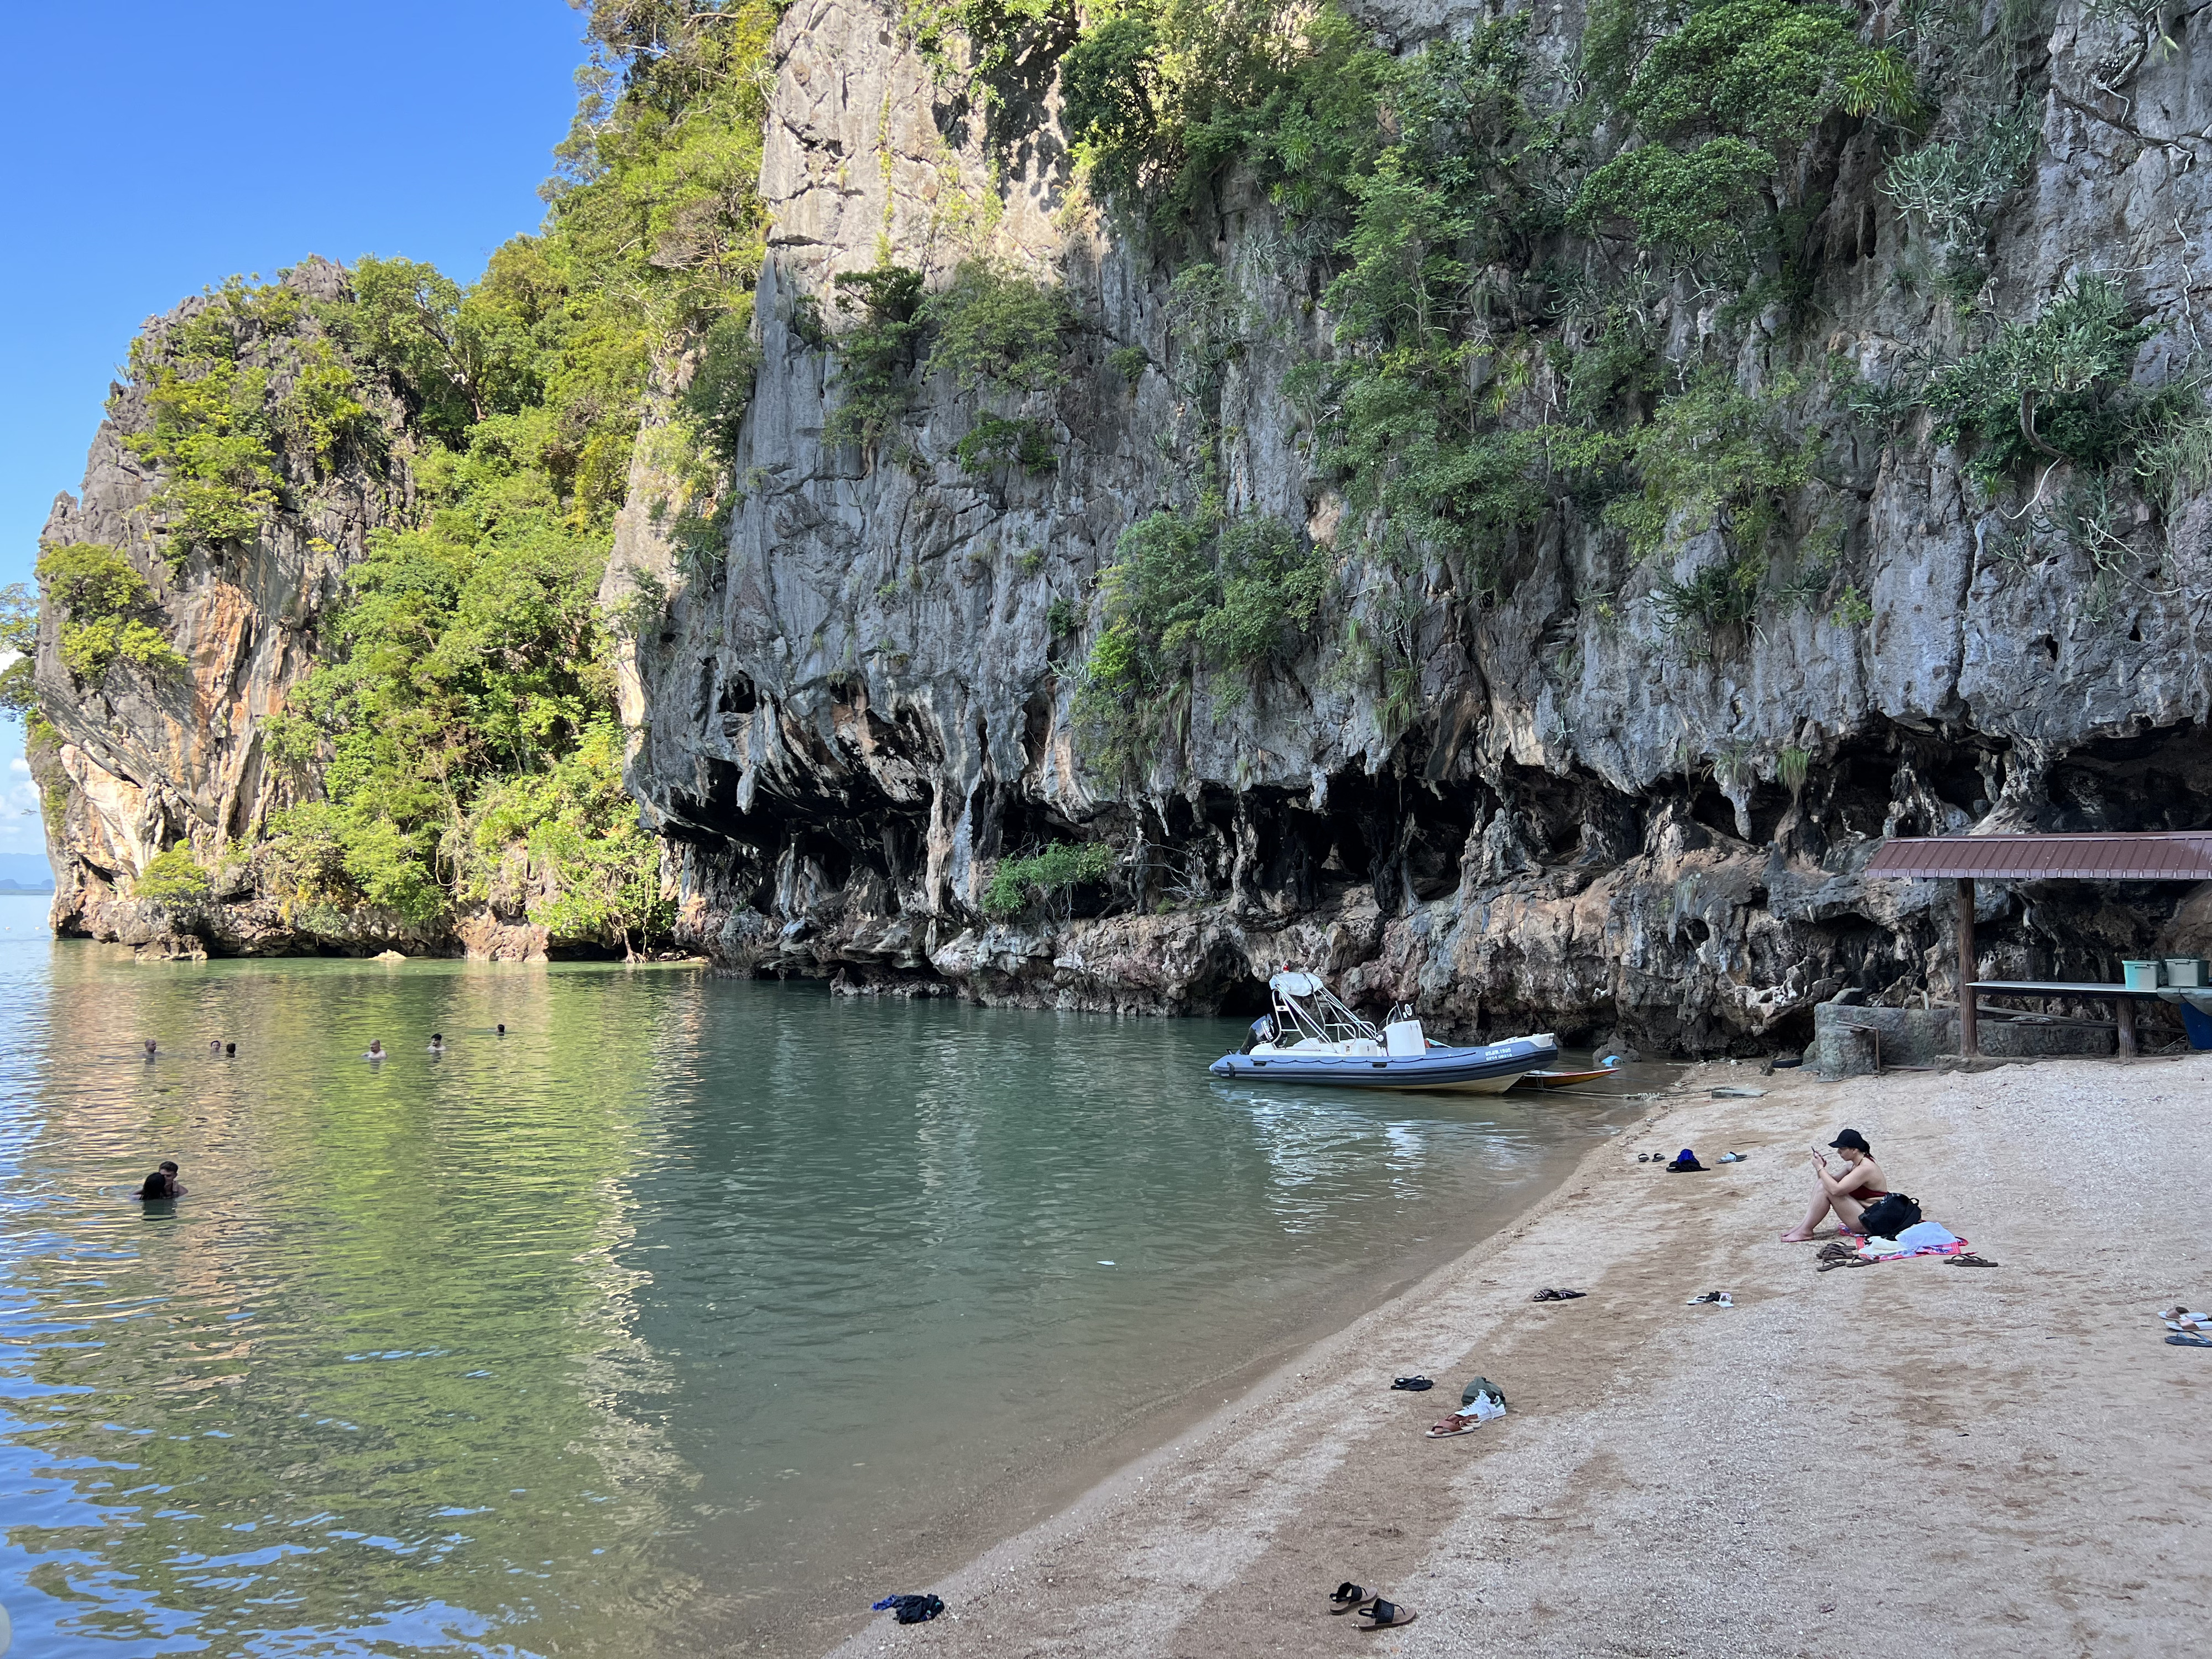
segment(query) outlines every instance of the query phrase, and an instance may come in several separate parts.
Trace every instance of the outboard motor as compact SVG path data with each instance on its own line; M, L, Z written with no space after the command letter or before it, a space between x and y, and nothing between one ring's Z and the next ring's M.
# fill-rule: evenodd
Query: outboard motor
M1240 1054L1249 1055L1260 1044L1273 1042L1275 1032L1272 1016L1262 1016L1252 1023L1246 1040L1238 1051Z

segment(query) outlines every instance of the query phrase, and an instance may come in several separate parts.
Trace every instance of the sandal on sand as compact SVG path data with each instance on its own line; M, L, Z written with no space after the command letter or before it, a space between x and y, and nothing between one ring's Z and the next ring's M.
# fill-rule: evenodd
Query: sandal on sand
M2164 1339L2168 1345L2212 1348L2212 1339L2199 1335L2176 1334Z
M1391 1386L1394 1390L1412 1391L1425 1391L1434 1387L1433 1380L1424 1376L1416 1375L1395 1378Z
M1534 1294L1530 1299L1535 1303L1554 1302L1581 1298L1588 1293L1577 1291L1545 1288Z
M1364 1608L1378 1600L1377 1594L1346 1580L1329 1597L1328 1611L1333 1614L1340 1614Z
M1360 1613L1358 1627L1364 1630L1375 1630L1411 1624L1416 1616L1412 1611L1380 1598Z
M1984 1267L1995 1267L2001 1265L1972 1252L1963 1252L1949 1258L1950 1265L1955 1266Z
M1442 1419L1425 1431L1426 1437L1434 1438L1453 1437L1472 1432L1480 1425L1480 1419L1472 1414L1463 1415L1455 1413Z
M1710 1304L1723 1307L1733 1307L1732 1297L1729 1292L1722 1291L1710 1291L1686 1300L1686 1305Z

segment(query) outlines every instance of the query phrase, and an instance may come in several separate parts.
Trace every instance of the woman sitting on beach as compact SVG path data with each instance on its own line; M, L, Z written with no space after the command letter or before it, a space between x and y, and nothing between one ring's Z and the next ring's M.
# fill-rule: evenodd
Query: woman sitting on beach
M1815 1196L1806 1218L1796 1229L1781 1236L1783 1242L1809 1242L1820 1222L1832 1212L1844 1231L1856 1232L1863 1208L1888 1193L1885 1176L1873 1158L1870 1145L1856 1129L1844 1128L1829 1146L1839 1152L1845 1167L1839 1176L1830 1170L1825 1154L1816 1148L1811 1154L1816 1181Z

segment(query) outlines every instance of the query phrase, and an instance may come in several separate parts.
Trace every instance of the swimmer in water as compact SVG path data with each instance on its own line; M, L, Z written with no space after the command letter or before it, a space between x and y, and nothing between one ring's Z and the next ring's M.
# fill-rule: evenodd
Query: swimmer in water
M210 1039L209 1045L209 1051L211 1056L220 1055L222 1046L221 1039Z
M373 1061L380 1061L387 1057L380 1039L373 1039L368 1048L362 1057Z
M496 1035L502 1037L506 1035L507 1029L503 1022L495 1025Z
M428 1046L428 1052L434 1054L442 1054L444 1048L441 1033L434 1033Z
M172 1186L169 1178L165 1173L158 1170L145 1176L141 1187L133 1195L137 1199L145 1202L165 1201L173 1197Z
M169 1196L184 1196L188 1190L181 1185L179 1179L180 1173L178 1164L173 1161L165 1160L159 1166L159 1171L167 1178L169 1187Z
M157 1051L155 1040L147 1038L143 1046L144 1055L147 1060L150 1061L155 1059Z
M234 1057L236 1053L236 1042L228 1042L224 1044L224 1054L226 1058Z

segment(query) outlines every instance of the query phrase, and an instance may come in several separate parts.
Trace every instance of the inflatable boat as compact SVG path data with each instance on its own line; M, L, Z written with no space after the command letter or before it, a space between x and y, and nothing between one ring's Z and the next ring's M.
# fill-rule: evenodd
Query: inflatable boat
M1452 1048L1430 1042L1410 1009L1399 1009L1380 1030L1347 1008L1314 974L1285 969L1269 980L1274 1012L1255 1022L1243 1048L1213 1062L1209 1072L1224 1079L1376 1089L1504 1093L1525 1074L1553 1066L1559 1056L1557 1043L1550 1035L1530 1036L1480 1047Z

